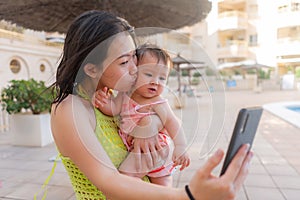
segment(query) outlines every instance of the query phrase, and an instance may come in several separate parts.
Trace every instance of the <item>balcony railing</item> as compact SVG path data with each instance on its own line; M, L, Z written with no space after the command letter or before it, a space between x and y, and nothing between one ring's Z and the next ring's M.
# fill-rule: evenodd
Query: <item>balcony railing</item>
M295 55L299 55L300 38L282 38L277 40L277 48L276 46L277 52L277 56L282 57L280 56ZM299 58L298 59L299 61Z
M223 45L220 45L219 49L218 47L218 57L226 58L235 57L247 57L248 55L248 51L247 42L238 40L228 40L230 41L225 41L227 42Z
M278 28L280 27L284 27L295 26L300 25L300 11L296 11L298 12L287 12L279 14L277 20L276 19L276 24Z
M231 11L229 12L224 12L219 14L218 21L219 25L218 26L219 30L238 29L246 29L247 27L247 17L246 13L238 11Z
M245 12L237 11L227 11L225 12L219 13L219 19L222 18L232 17L245 18L243 19L247 18L247 14Z

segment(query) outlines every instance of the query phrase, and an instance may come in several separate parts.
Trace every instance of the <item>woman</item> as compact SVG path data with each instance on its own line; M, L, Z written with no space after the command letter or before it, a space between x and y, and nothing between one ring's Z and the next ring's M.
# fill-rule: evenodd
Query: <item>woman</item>
M100 11L89 11L76 18L69 28L66 36L62 59L57 70L56 81L54 85L57 90L57 96L53 103L51 117L52 132L58 149L65 165L72 165L72 170L67 169L71 177L75 174L80 173L80 181L74 181L73 185L78 199L90 197L86 196L91 191L79 191L82 185L91 185L98 190L104 192L95 194L92 198L125 199L133 200L138 199L198 199L233 199L247 175L247 167L253 153L247 153L248 146L244 145L240 150L225 174L221 177L215 177L210 173L220 163L224 153L220 149L210 158L204 166L195 173L187 187L183 188L169 188L141 181L119 173L116 169L127 155L123 144L116 131L112 131L108 134L102 131L108 125L101 122L103 115L94 110L90 100L95 91L105 87L120 91L128 91L135 82L137 69L136 65L135 46L132 36L132 29L126 21L109 13ZM135 139L133 151L146 153L150 167L159 155L163 157L163 152L155 134L147 139ZM86 180L92 184L85 184Z

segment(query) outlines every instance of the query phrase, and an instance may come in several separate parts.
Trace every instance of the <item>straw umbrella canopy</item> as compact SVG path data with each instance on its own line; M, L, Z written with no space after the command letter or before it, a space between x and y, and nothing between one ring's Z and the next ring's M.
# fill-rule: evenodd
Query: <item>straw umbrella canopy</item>
M174 68L178 73L177 74L178 84L178 88L179 96L181 96L181 70L184 68L180 67L184 64L187 64L188 67L184 66L186 70L187 69L189 70L193 69L202 68L205 66L198 64L204 64L204 62L203 61L199 61L186 59L179 54L176 57L172 58L172 60Z
M65 33L74 18L83 12L90 10L106 10L126 19L129 23L135 27L161 27L171 29L177 29L186 26L192 25L204 19L211 8L211 3L207 0L191 0L187 1L177 0L98 0L70 0L66 1L58 0L16 0L10 1L4 0L0 0L0 18L26 28L40 31Z

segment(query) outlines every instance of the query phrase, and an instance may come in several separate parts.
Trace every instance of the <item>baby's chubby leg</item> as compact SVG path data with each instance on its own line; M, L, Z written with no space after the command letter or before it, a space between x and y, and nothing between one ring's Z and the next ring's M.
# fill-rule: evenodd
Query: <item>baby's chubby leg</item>
M172 185L173 177L170 175L166 175L168 176L156 177L149 177L151 182L152 183L165 186L168 187L172 187Z

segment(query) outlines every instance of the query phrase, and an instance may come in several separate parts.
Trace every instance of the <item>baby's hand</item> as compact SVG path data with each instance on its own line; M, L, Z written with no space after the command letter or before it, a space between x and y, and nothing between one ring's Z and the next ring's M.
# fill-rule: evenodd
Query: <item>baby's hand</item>
M181 165L180 170L181 171L190 165L190 159L189 155L185 152L185 148L181 148L175 147L173 154L172 161L173 159L174 165L175 166Z
M92 100L93 105L97 108L102 107L106 104L108 103L108 99L110 98L111 94L108 89L109 88L105 87L101 90L97 90L94 94Z

